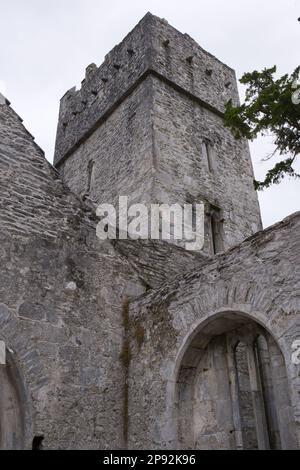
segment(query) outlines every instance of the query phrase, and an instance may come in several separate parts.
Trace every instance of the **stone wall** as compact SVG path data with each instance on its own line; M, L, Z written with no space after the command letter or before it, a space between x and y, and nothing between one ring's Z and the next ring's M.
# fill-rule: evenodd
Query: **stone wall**
M230 131L224 127L222 118L174 90L168 85L154 78L153 135L156 153L155 164L155 174L156 182L155 191L156 199L170 204L177 203L181 204L204 201L209 205L221 209L224 250L234 245L261 229L260 212L257 195L253 187L253 173L248 144L245 140L238 141L234 139ZM214 167L213 172L209 170L206 157L203 150L203 140L207 140L211 143L213 150Z
M129 298L139 295L146 290L128 263L109 245L101 245L96 237L94 216L64 186L12 109L6 105L0 105L0 226L1 266L0 299L0 337L11 354L17 374L22 383L22 411L25 417L25 448L30 448L34 436L44 435L44 447L52 449L63 448L124 448L124 423L126 394L124 388L125 371L122 356L124 345L124 310Z
M45 448L169 448L180 445L177 432L184 419L188 426L194 425L192 412L178 415L178 383L194 361L200 338L207 340L232 324L241 325L250 321L263 327L280 346L285 362L277 352L271 356L276 372L276 388L281 409L280 420L285 423L284 435L291 437L283 444L288 447L296 435L294 424L299 432L299 366L291 362L292 344L299 336L299 235L300 215L296 214L267 230L260 232L223 254L213 257L188 252L167 243L151 241L121 241L102 243L95 236L96 221L92 212L77 197L64 187L56 172L45 160L43 154L12 109L5 103L0 106L1 200L1 231L0 340L5 342L16 388L6 388L13 397L24 428L24 447L31 448L33 437L43 435ZM217 435L207 433L207 444L199 437L196 446L222 448L232 444L232 437L228 440L226 428ZM208 430L214 424L207 409L199 418L208 417ZM203 383L200 379L198 396L201 402ZM220 390L219 400L221 409L224 397ZM210 321L218 319L222 322L212 326ZM285 403L287 395L291 400L291 406ZM7 439L0 431L1 443Z
M284 380L284 365L275 355L274 362L276 377L283 382L279 387L279 402L289 395L292 403L292 412L288 412L283 406L280 412L287 428L283 430L283 436L289 432L289 419L293 419L297 426L298 446L300 439L299 365L292 363L293 342L299 338L300 326L299 320L300 238L300 214L298 213L271 228L257 234L231 250L226 254L218 256L213 260L176 280L165 283L161 288L150 292L132 305L131 314L130 340L132 356L130 370L130 397L129 408L130 422L129 431L130 439L129 448L173 448L178 445L178 399L176 390L180 368L186 351L192 345L185 367L192 366L191 362L201 344L193 344L193 339L202 330L205 338L210 338L219 333L209 328L212 320L223 319L222 329L234 322L245 322L253 321L265 328L277 342L283 354L287 370L288 384ZM143 332L142 341L136 339L142 336L136 334L137 328ZM194 425L191 412L190 415L190 426Z
M147 78L118 108L93 134L60 165L59 170L64 181L73 192L81 196L87 194L89 162L94 162L94 183L89 196L99 203L111 203L117 207L119 196L129 196L132 201L145 202L150 199L153 188L153 168L151 122L150 117L152 106L152 91L151 78Z

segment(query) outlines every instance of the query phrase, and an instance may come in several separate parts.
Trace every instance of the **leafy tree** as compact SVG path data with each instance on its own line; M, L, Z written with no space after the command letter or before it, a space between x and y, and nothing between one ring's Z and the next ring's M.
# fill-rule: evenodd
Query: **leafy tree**
M254 181L255 188L260 190L279 183L285 176L300 177L293 168L293 164L300 152L300 108L299 91L300 85L297 81L299 74L300 66L290 75L286 74L277 80L274 76L276 72L276 66L271 68L244 74L240 82L247 86L246 91L245 102L240 106L234 106L231 100L226 104L225 113L225 125L230 128L237 139L244 137L252 141L259 135L272 134L274 138L275 150L269 158L273 157L276 153L283 157L266 175L264 181Z

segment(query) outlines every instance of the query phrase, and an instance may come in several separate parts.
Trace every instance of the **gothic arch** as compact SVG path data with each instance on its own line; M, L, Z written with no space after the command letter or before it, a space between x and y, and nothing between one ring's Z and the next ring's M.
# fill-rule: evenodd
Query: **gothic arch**
M13 450L24 449L25 443L26 410L27 404L24 382L13 356L13 352L9 348L5 347L5 363L0 364L0 449L9 450Z
M199 323L187 337L178 355L174 374L173 389L175 433L176 446L180 448L221 449L240 449L297 448L296 431L292 407L289 395L289 386L284 357L277 342L267 328L251 316L244 313L221 311Z
M43 366L40 360L35 344L25 335L20 327L18 319L12 311L4 304L0 304L0 340L5 343L6 359L6 363L0 365L0 449L4 448L9 449L13 448L20 449L31 449L33 434L33 422L32 418L33 412L32 407L31 396L39 392L49 382ZM5 389L5 393L1 392Z

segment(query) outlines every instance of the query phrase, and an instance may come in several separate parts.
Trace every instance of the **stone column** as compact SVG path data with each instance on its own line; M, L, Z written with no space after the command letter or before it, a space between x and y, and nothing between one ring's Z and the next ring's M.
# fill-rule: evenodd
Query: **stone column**
M214 341L213 356L213 364L215 372L216 388L216 418L220 435L223 435L222 440L223 448L230 449L234 449L236 444L233 433L234 429L231 393L228 374L228 366L226 358L226 336L216 337Z
M236 450L243 450L242 426L242 422L240 413L239 392L239 388L234 350L234 346L232 342L228 336L226 337L227 347L227 359L230 388L232 407L233 420L234 430L234 434L236 445Z
M258 366L257 359L254 348L254 341L247 342L247 353L250 382L253 404L256 425L256 429L258 444L259 449L267 450L270 449L270 446L268 434L266 417L263 398L258 370Z
M272 376L270 366L270 357L266 340L264 335L260 335L257 340L256 344L260 375L262 391L263 393L267 419L269 432L269 437L270 445L271 449L281 449L280 435L279 432L278 421L273 388Z
M298 449L296 429L294 418L289 396L289 386L287 378L285 360L279 348L271 336L267 338L269 349L272 379L274 394L278 420L281 444L282 450L291 449Z

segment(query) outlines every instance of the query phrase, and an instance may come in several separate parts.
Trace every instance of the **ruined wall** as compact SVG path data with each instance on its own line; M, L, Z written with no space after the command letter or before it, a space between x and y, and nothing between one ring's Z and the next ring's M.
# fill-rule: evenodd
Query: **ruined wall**
M132 356L130 368L130 395L129 408L130 422L129 433L130 437L129 446L135 448L174 448L178 443L177 431L178 427L178 399L176 395L176 383L185 352L191 345L197 333L203 330L203 338L209 339L212 334L217 335L218 330L210 330L210 321L217 318L223 319L222 328L232 322L240 322L253 320L264 327L278 343L285 359L288 381L288 386L284 378L284 365L276 354L274 357L279 403L289 394L291 398L293 411L289 412L283 405L278 408L283 422L283 437L289 433L289 420L292 415L297 427L299 446L300 438L299 365L292 363L293 342L299 338L300 326L299 320L300 236L300 214L298 213L271 228L257 234L237 247L209 262L205 266L183 275L181 279L164 284L160 289L150 292L141 300L134 303L130 312L131 325L129 332ZM185 367L191 366L198 348L204 347L199 343L191 348ZM142 336L136 334L137 330L143 332L142 341L136 339ZM211 442L216 438L212 432Z
M223 334L224 325L253 321L263 326L278 343L286 360L288 385L284 373L285 367L280 354L272 354L273 366L278 372L276 385L281 405L280 420L286 423L285 434L289 436L292 417L296 423L299 441L299 366L291 362L292 343L299 338L300 215L296 214L272 228L259 233L221 255L212 258L198 253L188 253L167 243L122 241L101 244L95 235L95 216L82 201L87 190L89 163L94 160L93 190L89 196L100 202L115 202L119 195L129 193L134 199L157 202L188 202L204 199L223 210L226 249L260 228L259 208L252 184L252 171L248 148L244 142L235 142L222 123L222 110L227 99L238 100L234 72L202 49L188 35L183 35L163 21L148 14L120 45L108 54L103 66L89 66L81 90L70 90L62 100L58 127L55 162L64 180L78 197L64 186L57 171L47 163L41 151L6 101L0 99L0 247L1 261L0 302L0 338L9 350L12 363L23 385L18 398L9 387L6 393L21 401L24 419L25 447L30 448L33 436L45 435L45 448L174 448L178 443L178 423L189 419L189 413L178 413L178 376L195 363L195 352L215 336ZM228 423L217 436L208 411L204 416L207 441L211 447L232 445ZM215 167L211 173L203 154L202 139L207 139L214 145ZM199 401L204 406L207 391L203 379L199 385ZM218 409L222 414L222 388L218 393ZM220 318L221 322L210 331L211 319ZM217 355L210 354L208 362L220 359L222 347ZM292 413L285 401L287 390L291 397ZM212 389L217 376L210 371ZM207 367L204 360L202 371L205 377Z
M299 430L299 366L291 363L292 344L299 336L299 213L272 228L259 233L228 252L212 259L189 253L165 243L117 241L113 244L101 244L95 237L95 220L92 213L71 193L63 186L55 170L49 165L18 117L6 103L0 106L1 200L1 233L0 338L11 352L14 365L23 384L21 397L25 421L25 447L30 448L33 436L45 435L45 448L174 448L177 444L178 405L175 390L184 351L191 343L193 335L206 324L204 338L210 338L209 320L219 315L225 319L223 324L241 317L255 321L264 326L279 343L287 364L288 386L285 381L281 359L275 355L273 360L282 404L281 420L286 422L286 436L290 425L286 417L293 415ZM209 445L226 446L227 441L213 435L209 436ZM291 397L293 410L292 415L283 403L288 391ZM131 307L128 301L139 297Z
M13 361L23 383L22 406L25 417L25 447L30 448L34 435L44 435L44 446L51 449L92 448L124 448L124 434L125 398L124 383L125 371L122 356L124 345L124 310L129 298L144 292L144 288L126 261L109 246L101 245L95 235L95 221L92 214L64 186L12 109L6 104L0 106L0 227L1 265L0 288L0 338L12 353Z

